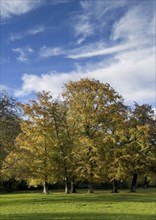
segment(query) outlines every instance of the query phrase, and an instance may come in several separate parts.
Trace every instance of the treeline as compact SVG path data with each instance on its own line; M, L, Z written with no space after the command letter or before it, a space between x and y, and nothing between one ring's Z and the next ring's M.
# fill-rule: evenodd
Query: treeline
M152 107L146 104L142 105L135 103L133 107L126 106L121 96L108 84L103 84L96 80L82 79L80 81L74 82L69 82L64 88L60 98L53 98L48 92L44 92L37 94L37 99L31 101L27 104L18 104L6 95L2 94L0 101L0 150L1 156L0 160L1 174L1 182L14 178L20 181L26 181L29 186L34 186L43 185L43 193L48 193L48 184L64 183L65 187L65 193L75 192L74 184L78 182L83 181L88 183L88 192L93 193L93 184L104 183L112 183L113 187L113 192L118 192L118 183L132 178L131 191L135 191L138 175L145 176L145 186L148 185L149 180L154 180L154 175L156 162L155 158L156 152L156 121ZM21 111L23 115L19 117Z

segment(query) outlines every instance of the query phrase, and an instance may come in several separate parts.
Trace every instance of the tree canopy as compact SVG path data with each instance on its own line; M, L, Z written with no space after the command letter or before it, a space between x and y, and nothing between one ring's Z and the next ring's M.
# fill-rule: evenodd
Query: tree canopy
M15 148L6 155L3 159L3 165L2 174L7 178L13 177L19 180L24 179L30 185L43 185L43 189L44 193L48 193L48 184L53 183L60 182L65 184L65 192L70 193L70 183L85 181L88 183L88 192L92 194L94 183L99 183L108 182L113 183L113 192L117 192L117 183L130 178L129 176L141 174L150 177L154 170L155 158L154 158L156 143L155 139L156 123L151 106L145 104L141 106L136 103L133 108L126 106L122 97L108 84L104 84L96 80L91 80L86 78L75 82L69 82L64 88L61 99L53 98L48 92L44 92L37 94L37 99L31 101L27 104L21 104L19 105L23 112L23 118L20 119L20 127L16 115L9 106L5 109L5 105L6 101L1 104L2 110L1 126L5 120L7 129L2 136L8 136L8 129L12 131L11 122L17 123L21 130L14 130L11 140L14 141L16 136ZM13 142L7 140L6 144L2 142L4 146L10 146ZM6 123L10 123L8 127Z

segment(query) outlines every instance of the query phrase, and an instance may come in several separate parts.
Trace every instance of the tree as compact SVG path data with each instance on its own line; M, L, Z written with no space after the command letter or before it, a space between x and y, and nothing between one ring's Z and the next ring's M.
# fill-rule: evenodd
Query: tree
M127 134L125 137L125 146L124 152L127 158L126 157L127 170L129 174L133 175L133 177L131 187L131 192L135 192L136 188L137 178L138 174L145 173L145 171L147 163L147 156L150 150L150 148L148 142L148 127L146 126L142 126L136 125L133 127L131 123L130 126L130 127L127 126Z
M148 156L151 150L150 148L149 141L149 125L145 123L142 123L142 111L139 112L137 108L133 110L129 109L129 111L127 111L127 119L125 122L125 129L124 129L119 132L122 132L120 136L119 142L121 146L120 156L117 156L117 157L116 161L120 161L120 166L124 168L125 178L129 178L129 174L134 176L133 177L131 185L131 192L135 192L138 174L144 173L145 174L147 168L148 162Z
M3 166L3 170L7 171L8 175L12 175L16 177L16 179L25 179L28 183L30 185L36 186L43 183L43 192L48 194L48 183L51 183L64 180L65 184L65 193L70 193L70 188L69 184L73 179L74 165L72 153L74 132L73 126L71 130L71 125L67 120L66 111L66 107L63 102L58 100L54 100L48 93L44 92L37 95L38 100L25 105L20 105L24 112L25 119L21 122L21 129L22 131L16 139L16 149L10 154L8 156L5 161L5 165Z
M51 103L50 114L50 118L53 124L54 134L53 134L56 141L56 143L53 150L54 154L53 160L55 164L54 172L57 180L59 180L64 181L65 185L65 193L69 193L70 191L70 182L73 181L74 177L74 170L75 168L73 155L74 141L74 127L71 122L69 117L67 115L67 108L64 102L59 100L53 100Z
M51 96L47 93L37 94L38 101L33 101L29 104L21 104L20 106L24 113L24 118L21 122L21 132L16 139L16 149L7 156L3 169L3 173L6 169L8 172L8 174L13 175L18 179L24 179L31 185L35 186L41 184L43 185L43 193L48 193L48 183L54 182L53 175L53 161L52 159L53 147L55 144L55 140L53 137L54 132L52 123L49 117L49 113L50 103ZM23 174L23 168L25 172Z
M125 132L127 119L127 113L128 107L123 104L122 100L120 100L120 101L110 105L108 109L109 114L107 117L107 124L105 120L103 131L103 135L101 140L100 141L99 146L100 146L98 155L99 155L98 163L99 163L98 167L100 168L100 172L105 180L112 183L113 184L113 188L112 192L117 193L118 191L118 182L123 181L127 175L126 168L126 158L124 152L124 148L123 137Z
M20 113L19 109L17 106L17 102L7 94L4 92L0 92L0 172L1 174L2 165L7 155L14 149L15 145L15 139L18 134L19 134L20 130L20 123L19 125L20 119L19 120ZM0 173L0 178L2 177Z
M135 171L133 177L133 178L131 186L131 190L132 192L136 190L135 189L137 178L137 174L138 172L144 174L145 175L145 179L144 183L146 186L148 181L146 175L150 176L148 175L152 172L153 174L155 170L154 169L156 162L155 158L156 152L156 121L154 117L154 112L152 108L152 106L146 104L140 105L139 105L135 102L134 108L132 112L131 123L133 127L137 127L141 128L141 125L144 132L146 129L146 133L145 135L139 138L141 139L145 138L144 141L144 150L143 149L141 153L138 152L141 158L140 159L138 162L145 165L143 170L141 166L137 173Z
M78 139L77 143L77 147L75 149L76 160L78 161L78 165L77 172L79 176L84 177L84 179L88 180L89 187L88 192L91 193L93 192L93 182L99 179L99 175L97 163L98 163L98 144L104 137L105 133L108 133L109 125L112 115L114 115L116 110L115 107L122 103L122 98L111 88L109 84L103 84L96 80L82 79L77 82L71 82L65 86L63 96L67 105L69 109L70 115L76 126L76 131ZM109 115L111 111L111 116Z

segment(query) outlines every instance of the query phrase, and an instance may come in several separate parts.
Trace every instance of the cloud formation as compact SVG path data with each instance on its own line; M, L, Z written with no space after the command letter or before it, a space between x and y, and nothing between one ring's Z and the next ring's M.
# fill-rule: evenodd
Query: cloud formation
M104 45L105 44L101 42L97 42L97 43L81 47L77 49L70 51L70 52L67 56L68 58L75 59L85 58L89 58L97 56L101 56L106 55L118 53L129 49L134 49L134 47L138 46L138 43L126 43L120 44L113 46L109 47Z
M127 12L125 16L122 17L119 21L115 23L113 29L112 38L113 40L122 39L132 41L140 39L138 40L141 40L150 37L153 35L154 21L154 10L152 14L152 10L148 15L149 12L145 6L140 6L140 5L131 9Z
M45 58L51 56L56 56L63 55L67 58L72 59L78 62L77 67L73 71L66 73L44 73L40 76L36 74L24 74L22 78L23 82L22 88L16 91L16 96L23 96L32 92L38 92L44 90L50 91L55 95L59 94L64 83L66 83L70 80L77 80L86 77L97 79L104 83L109 83L118 92L124 97L127 104L132 104L135 100L139 103L153 103L155 95L155 48L154 41L155 33L154 26L155 24L154 11L150 9L150 14L143 3L141 6L130 7L123 16L114 21L109 38L109 43L106 43L102 40L90 43L84 43L85 39L93 34L96 28L94 24L92 9L95 8L94 17L96 13L100 16L106 16L108 12L119 7L125 7L128 1L114 1L114 5L107 1L98 1L96 6L94 1L81 1L82 12L87 12L87 14L82 13L82 16L78 23L77 30L75 29L79 42L84 44L83 46L65 49L58 47L47 47L45 46L40 49L40 56ZM86 26L86 33L81 24L82 32L78 27L82 20ZM98 56L102 56L101 61L93 61L92 58ZM87 59L87 63L85 64L81 62L83 58Z
M35 27L28 30L24 32L20 33L12 33L9 38L9 41L13 41L22 39L28 36L35 35L36 35L45 31L46 29L44 26L40 25L36 26Z
M65 51L64 51L59 47L48 47L45 45L40 49L39 53L40 57L47 58L45 57L56 56L61 55L65 53Z
M0 92L7 92L8 91L8 87L6 85L0 84Z
M74 18L72 18L74 22L73 23L73 27L75 35L75 36L77 39L77 43L80 44L84 42L88 37L95 36L95 34L100 33L107 24L110 19L112 19L112 14L111 17L109 11L115 10L119 8L123 7L128 4L128 1L124 0L121 1L111 0L111 3L109 0L101 1L88 1L82 0L84 1L80 1L80 4L81 8L80 12L76 14Z
M155 16L151 0L148 4L144 0L140 1L117 0L93 1L84 1L78 1L74 12L67 9L67 14L72 17L61 23L62 19L57 22L62 25L58 32L49 31L49 36L44 37L40 36L42 40L37 42L33 43L34 38L31 38L32 42L31 45L35 45L35 50L27 46L22 46L22 41L19 42L21 46L17 45L11 50L17 55L16 59L20 62L29 63L30 58L35 58L35 68L32 63L33 72L22 73L22 87L15 91L15 96L22 97L28 95L34 92L45 90L49 91L56 96L62 91L62 86L66 83L71 80L75 81L85 77L94 78L99 80L104 83L109 83L118 92L124 97L127 104L131 104L134 100L140 103L154 103L155 91L155 47L154 43L155 39ZM16 44L13 41L19 40L25 37L36 35L45 31L44 26L40 25L25 31L10 35L10 44ZM28 8L20 11L10 8L8 14L6 9L5 18L9 18L13 15L18 15L33 10L32 4L30 8L25 6L19 6ZM69 2L64 0L52 1L46 0L47 4L54 6L55 4ZM62 68L70 69L69 73L64 71L60 72L56 70ZM57 67L57 64L53 65L56 60L61 62L61 68ZM32 1L39 3L34 8L40 5L42 1ZM49 70L52 66L57 69L53 71ZM66 34L65 40L61 37ZM51 40L51 36L57 37ZM68 24L69 30L66 30ZM33 0L23 1L30 2ZM73 31L71 33L71 25Z
M86 68L85 67L75 71L67 73L61 73L57 74L53 73L46 73L39 76L35 74L24 74L22 78L23 82L22 88L15 92L17 96L23 96L32 92L38 92L44 90L50 91L56 95L61 93L61 89L64 83L66 83L71 80L77 80L84 77L94 78L99 80L104 83L108 83L116 89L125 99L127 103L131 103L134 101L140 102L140 103L152 101L154 96L155 91L154 86L154 74L155 70L154 61L155 56L154 53L154 48L152 49L147 49L120 53L116 55L114 61L109 65L105 65L105 62L99 64L101 65L95 67L91 66Z
M1 20L4 20L10 18L15 15L17 16L18 15L24 14L38 7L42 4L42 1L40 0L34 0L36 1L30 0L25 1L21 0L15 0L9 1L5 0L1 0L0 2L1 12L1 16L0 14Z
M72 59L87 58L98 56L117 53L128 49L133 50L141 47L143 48L152 46L154 42L155 35L155 31L154 29L156 24L155 21L156 19L154 14L154 10L149 12L144 5L139 5L129 9L125 15L118 20L113 23L109 42L109 46L102 41L98 42L92 42L92 44L83 46L73 50L74 51L70 51L67 57ZM88 11L90 18L92 14L90 11L95 7L94 12L99 14L100 17L103 12L103 15L110 10L113 10L114 8L124 6L126 3L126 1L115 1L113 6L106 1L98 1L96 6L94 1L92 2L85 1L81 3L84 9ZM92 33L96 33L94 26L94 22L89 21L87 20L89 26L92 26ZM85 25L85 22L81 25L81 18L76 27L82 26ZM86 37L85 32L81 31L84 33L84 38ZM97 27L98 25L97 21L96 23ZM104 11L102 12L103 7ZM81 37L79 40L81 41Z
M18 54L17 58L16 58L19 62L26 63L30 60L29 59L28 56L32 54L34 51L31 47L28 46L24 48L13 48L12 51Z

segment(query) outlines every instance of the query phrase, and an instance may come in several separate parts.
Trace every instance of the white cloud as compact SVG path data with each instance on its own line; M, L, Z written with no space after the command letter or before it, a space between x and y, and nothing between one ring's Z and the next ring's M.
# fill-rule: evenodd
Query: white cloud
M26 63L29 61L28 55L32 54L34 51L31 47L28 46L24 48L13 48L12 51L18 54L17 58L16 58L19 62Z
M44 31L45 30L44 26L36 26L36 27L27 31L28 34L31 35L35 35Z
M61 93L63 84L71 80L75 81L81 78L85 77L94 78L99 80L104 83L109 83L118 92L124 97L127 104L132 103L136 101L139 103L150 103L154 102L155 92L154 86L155 84L155 59L154 48L150 49L139 49L135 51L127 52L123 52L116 55L113 62L109 65L105 65L105 62L102 63L93 67L93 65L87 67L79 68L79 70L67 73L49 73L43 74L39 76L35 74L24 74L23 79L22 77L23 83L22 88L16 92L16 96L23 96L32 92L38 92L44 90L50 91L55 95Z
M154 26L154 22L152 22L152 18L153 18L152 14L147 14L147 10L142 6L139 5L139 6L133 8L128 11L126 15L121 18L120 21L115 23L112 36L113 40L116 40L122 38L126 40L131 40L131 41L135 40L139 38L141 40L144 38L149 36L155 32L152 33L152 30Z
M7 19L13 16L14 15L19 15L24 14L38 7L42 4L43 1L39 0L25 0L27 1L19 0L1 0L0 3L1 11L1 15L0 15L2 20Z
M25 62L24 63L28 61L28 59L24 51L22 50L24 49L18 48L13 48L12 51L18 53L18 57L16 59L21 62Z
M56 56L60 55L65 54L65 50L64 52L60 47L53 47L55 48L51 47L43 46L40 50L39 55L40 53L40 57L44 57L45 59L45 57Z
M154 10L150 10L150 14L145 5L141 5L130 8L124 16L119 19L121 20L116 21L113 26L111 36L110 34L109 46L101 42L95 42L97 43L92 42L92 44L83 46L73 50L74 51L69 51L68 58L76 59L83 58L90 58L95 56L111 54L117 53L128 49L133 50L141 47L143 48L147 48L152 46L154 42L155 36L155 21ZM92 14L91 9L93 9L93 4L95 8L93 12L95 17L96 13L100 14L100 10L103 8L106 12L122 5L121 3L125 4L126 1L115 1L113 6L110 2L106 1L107 2L98 1L96 6L95 2L82 1L82 7L86 10L90 12L89 15L90 17ZM86 38L85 31L83 37L79 39L79 44ZM74 28L81 27L81 18L79 21L78 25ZM88 25L95 24L90 22L86 18ZM82 28L85 23L86 22L82 22ZM96 22L97 27L99 28L98 22ZM95 31L93 27L92 28L92 32ZM82 32L83 34L83 29ZM120 39L120 44L119 42Z
M154 112L155 119L156 121L156 108L152 108Z
M31 35L36 35L45 31L46 29L44 26L40 25L39 26L35 26L35 27L28 30L24 32L20 33L12 33L9 38L9 41L12 41L19 40Z
M8 87L2 84L0 84L0 92L7 92L8 91Z
M138 50L131 52L126 52L116 55L115 60L111 65L102 67L100 69L94 70L91 73L89 69L87 74L91 77L95 77L103 82L107 82L113 86L125 99L127 103L132 103L133 101L142 102L154 102L155 92L155 58L154 48L152 49L144 49Z
M110 17L112 20L112 15L110 12L109 14L106 12L109 12L118 8L120 8L126 5L128 1L124 0L121 1L111 0L111 2L107 0L103 1L86 1L82 0L84 1L80 1L81 10L80 10L79 14L76 14L73 18L72 16L73 22L73 27L75 35L75 36L77 39L77 43L80 44L86 40L86 38L87 38L96 34L102 31L105 25L107 25L107 21L108 21Z
M75 78L73 79L80 79L79 74L78 74L74 72L70 73L62 73L58 74L52 73L43 74L40 76L39 76L35 74L24 74L22 78L23 82L23 85L21 89L16 91L15 94L17 96L24 96L32 92L38 92L43 91L43 90L52 92L53 95L58 96L61 91L63 84L67 82L73 77Z
M98 61L91 59L87 59L87 63L84 67L84 62L78 62L76 70L68 73L43 73L42 75L32 74L24 74L22 78L23 82L22 88L16 91L16 96L24 96L33 92L38 92L44 90L50 91L55 95L59 94L62 90L62 86L70 80L77 80L84 77L94 78L99 80L104 83L109 83L118 92L124 97L127 104L131 104L136 100L139 104L146 103L154 104L155 100L155 49L153 45L154 41L155 33L154 25L155 23L153 11L145 10L145 5L141 5L138 7L130 7L130 10L126 12L124 16L115 22L112 31L108 37L109 44L102 39L98 42L93 42L77 48L66 49L58 47L42 47L39 52L40 57L45 58L51 56L63 55L68 58L76 60L82 58L90 58L101 55L111 55L109 58L105 56L99 64ZM127 1L113 1L113 4L108 3L108 1L82 1L80 6L84 9L81 15L79 14L74 18L75 29L75 35L79 44L85 41L87 37L97 34L95 30L99 30L99 27L104 27L106 21L102 18L106 17L110 11L127 4ZM22 56L22 52L16 51ZM77 22L75 19L80 19ZM97 18L94 17L98 14Z
M78 19L78 21L75 26L74 28L75 30L75 36L78 37L77 43L80 44L89 36L93 35L94 33L94 29L92 24L91 24L87 15L80 15Z
M97 43L85 46L82 47L71 51L70 52L67 56L69 58L73 59L86 58L90 58L96 56L107 55L117 53L126 50L131 49L129 50L135 49L133 48L137 46L141 43L137 42L131 42L125 43L110 47L106 47L103 42L99 42Z
M0 0L0 16L1 20L5 20L11 18L13 16L18 16L29 12L41 6L42 5L48 4L51 5L55 5L65 3L67 3L71 0L51 0L53 1L45 0L47 1L41 0Z
M98 1L94 1L82 0L80 3L81 6L83 11L86 13L87 12L93 16L98 19L100 19L108 12L115 9L120 8L128 4L128 1L126 0L115 1L117 0L111 0L111 3L110 0Z

